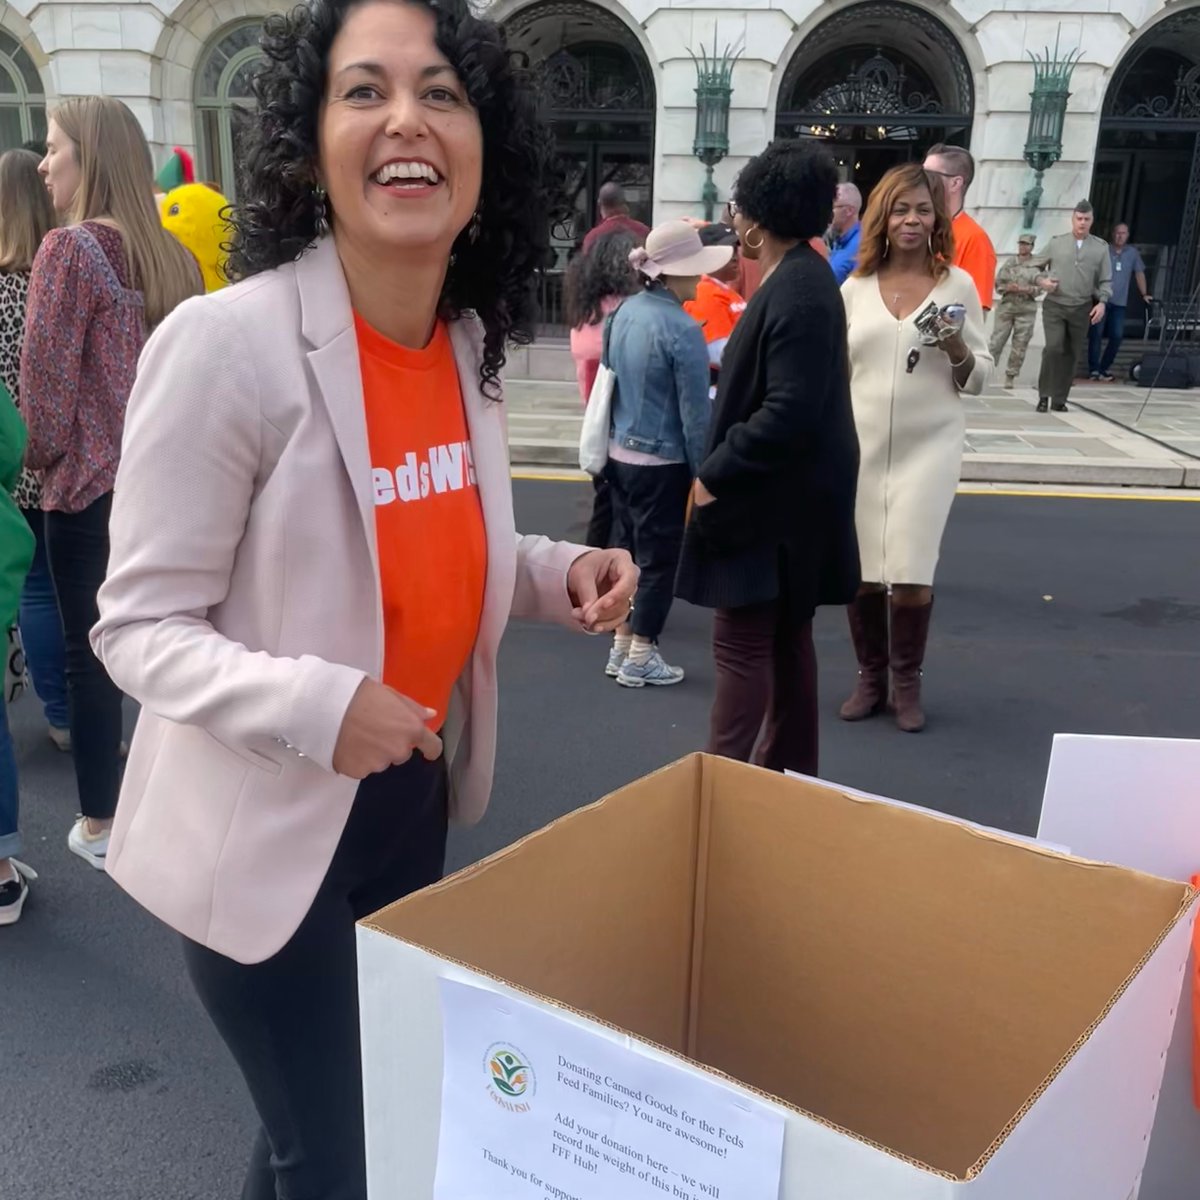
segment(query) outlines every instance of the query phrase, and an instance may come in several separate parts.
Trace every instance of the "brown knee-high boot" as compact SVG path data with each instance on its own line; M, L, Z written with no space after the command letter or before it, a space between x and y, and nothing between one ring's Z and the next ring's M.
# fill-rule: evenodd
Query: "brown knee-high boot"
M891 607L891 632L892 706L898 728L905 732L920 732L925 726L926 720L921 704L922 666L925 654L933 602L921 606L899 605L893 600Z
M843 720L858 721L879 713L886 707L888 679L888 626L887 611L888 597L885 591L861 593L848 608L849 625L859 667L859 677L854 693L841 707L840 715Z

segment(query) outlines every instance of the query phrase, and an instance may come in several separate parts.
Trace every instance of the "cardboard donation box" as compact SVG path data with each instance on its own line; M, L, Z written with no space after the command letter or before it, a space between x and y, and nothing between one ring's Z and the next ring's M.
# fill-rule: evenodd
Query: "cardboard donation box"
M368 1171L371 1200L634 1200L654 1196L725 1200L1126 1200L1136 1196L1189 951L1195 893L1183 884L1085 861L828 787L697 754L636 783L361 923L358 933Z

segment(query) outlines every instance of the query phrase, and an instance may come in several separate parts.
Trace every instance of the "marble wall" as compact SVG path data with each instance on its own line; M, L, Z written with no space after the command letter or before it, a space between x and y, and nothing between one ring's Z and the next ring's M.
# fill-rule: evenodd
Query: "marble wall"
M1013 251L1023 221L1021 201L1034 176L1023 160L1033 70L1027 55L1058 43L1063 50L1081 47L1083 54L1073 76L1064 136L1063 159L1047 173L1036 228L1045 235L1066 228L1075 202L1088 194L1105 90L1117 64L1144 29L1181 4L1151 0L1021 0L911 0L939 19L958 42L969 64L976 89L971 145L979 167L968 201L968 209L986 226L1000 251ZM729 13L716 13L700 0L630 0L629 18L642 24L649 39L659 87L657 217L693 213L704 175L692 154L694 71L687 48L742 39L745 49L735 73L730 127L731 155L716 171L721 193L726 195L741 165L771 138L780 82L795 50L825 19L849 5L842 0L764 0Z
M1088 192L1104 91L1114 68L1139 33L1167 12L1179 9L1177 0L948 0L911 0L943 22L962 47L974 79L976 99L972 143L980 168L967 206L983 221L1001 251L1013 248L1021 220L1020 201L1033 176L1022 160L1032 75L1027 53L1055 43L1084 51L1073 78L1062 161L1047 174L1039 230L1061 229L1074 202ZM277 0L176 0L115 4L102 0L11 0L0 6L0 23L27 48L41 70L48 98L99 92L123 98L136 113L160 158L175 144L194 149L196 134L192 101L196 71L213 36L231 24L281 7ZM598 0L627 24L641 42L655 79L657 95L656 218L695 212L704 170L692 155L695 73L690 50L740 41L744 51L736 69L730 126L732 154L717 170L717 184L726 195L741 164L771 138L779 83L795 49L824 19L848 6L845 0L743 0L737 9L719 10L706 0ZM501 19L523 6L521 0L497 0L491 11Z

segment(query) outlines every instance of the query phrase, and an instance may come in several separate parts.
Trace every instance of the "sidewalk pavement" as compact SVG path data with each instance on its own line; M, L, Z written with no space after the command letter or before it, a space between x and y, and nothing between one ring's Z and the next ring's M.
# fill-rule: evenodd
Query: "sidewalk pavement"
M1010 392L992 385L980 397L963 397L968 423L961 479L972 482L1200 489L1200 391L1150 391L1130 386L1081 382L1074 386L1068 413L1037 414L1035 392L1019 385ZM578 467L578 441L582 411L574 383L515 379L506 382L511 457L515 466Z

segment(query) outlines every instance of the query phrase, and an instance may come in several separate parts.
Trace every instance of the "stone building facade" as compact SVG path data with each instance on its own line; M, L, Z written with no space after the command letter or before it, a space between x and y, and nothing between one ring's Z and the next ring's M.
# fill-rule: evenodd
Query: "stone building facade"
M969 145L980 166L968 205L1003 251L1013 250L1032 173L1023 160L1033 73L1028 54L1053 46L1082 52L1072 80L1062 160L1048 172L1036 227L1040 235L1063 229L1074 201L1089 194L1097 207L1099 232L1118 219L1128 220L1151 268L1155 293L1188 294L1197 275L1197 210L1200 205L1200 0L746 0L730 9L705 0L496 0L490 12L505 24L512 45L532 67L572 176L577 213L554 230L564 258L594 215L594 191L607 178L621 179L648 220L698 212L704 171L691 152L695 125L695 52L739 46L730 119L730 154L716 169L717 186L726 197L741 164L777 134L816 136L827 142L847 175L868 188L890 164L916 156L937 139ZM94 0L12 0L0 8L0 147L39 136L53 98L97 92L120 97L134 109L160 157L176 144L195 150L202 175L232 189L240 106L248 103L258 23L277 4L267 0L173 0L120 4Z

